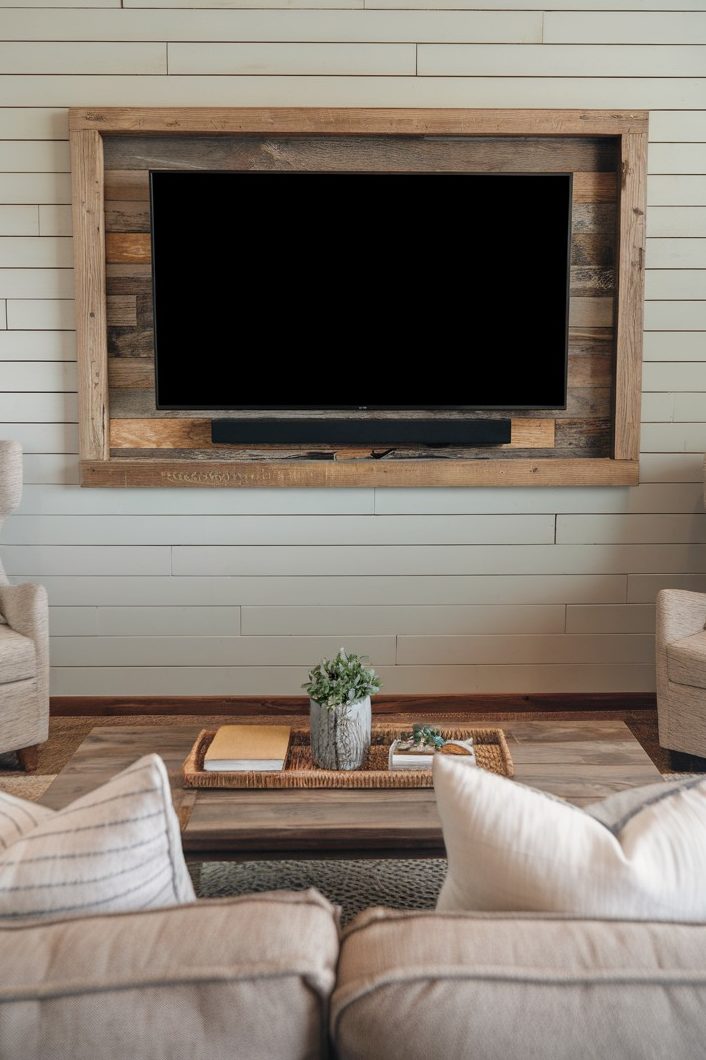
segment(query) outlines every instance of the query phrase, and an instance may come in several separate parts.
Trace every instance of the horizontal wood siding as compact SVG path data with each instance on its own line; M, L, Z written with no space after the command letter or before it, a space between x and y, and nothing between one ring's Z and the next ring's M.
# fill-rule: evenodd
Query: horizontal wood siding
M336 0L288 0L276 10L265 0L104 0L30 0L14 6L7 0L0 21L0 408L4 436L20 439L25 449L25 491L20 511L3 525L0 552L13 580L40 580L51 602L52 691L56 696L299 695L310 664L343 642L370 651L390 694L536 694L535 706L546 709L541 693L649 693L654 683L650 646L657 590L669 586L706 592L703 457L706 448L706 115L704 69L706 14L702 0L650 0L630 5L604 0ZM638 488L531 486L531 466L541 449L521 450L528 481L506 487L223 489L79 489L71 203L67 107L85 107L96 129L108 107L238 107L241 129L250 107L273 106L273 129L289 165L304 164L311 146L287 133L285 107L488 107L487 135L498 134L496 108L650 109L642 446ZM134 144L149 147L148 164L179 165L180 142L171 128L147 142L130 126L106 145L110 374L113 444L129 461L143 445L210 448L204 417L152 417L147 411L152 382L147 166L135 169ZM582 422L596 421L590 446L604 447L611 397L614 204L618 190L603 139L616 133L607 125L573 144L574 200L570 406L556 421L553 445L575 454ZM536 129L528 112L515 134L544 133L536 164L547 171L561 165L553 128ZM234 164L234 139L211 136L199 142L209 164ZM405 144L430 169L439 165L443 147L436 141ZM381 149L369 127L364 147L338 145L371 166ZM483 156L486 144L454 144L452 165ZM272 166L262 150L238 140L238 158ZM327 461L343 483L355 453ZM520 165L510 142L503 149L504 166ZM546 415L515 416L524 431Z

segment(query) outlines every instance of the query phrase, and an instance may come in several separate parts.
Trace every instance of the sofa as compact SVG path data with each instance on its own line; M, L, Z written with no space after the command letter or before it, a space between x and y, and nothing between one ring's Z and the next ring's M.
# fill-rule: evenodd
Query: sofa
M706 1026L706 925L574 919L566 916L416 912L367 910L340 934L335 909L314 890L208 900L165 909L0 926L0 1056L5 1060L310 1060L330 1055L346 1060L529 1060L572 1060L617 1058L687 1060L703 1055Z
M706 758L706 612L706 594L684 590L664 589L657 594L656 611L656 659L658 719L660 745L673 751Z

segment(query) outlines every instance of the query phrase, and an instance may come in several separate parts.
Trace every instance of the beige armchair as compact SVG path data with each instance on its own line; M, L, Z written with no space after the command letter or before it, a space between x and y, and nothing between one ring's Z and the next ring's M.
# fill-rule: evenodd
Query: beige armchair
M46 590L41 586L27 583L11 586L0 563L0 730L0 752L16 751L24 768L30 771L37 767L38 745L47 739L49 707L48 675L49 669L48 628L48 608ZM22 491L22 449L18 442L0 440L0 524L20 503Z
M681 590L663 589L657 595L656 668L659 735L661 745L674 751L706 757L706 629L706 594Z

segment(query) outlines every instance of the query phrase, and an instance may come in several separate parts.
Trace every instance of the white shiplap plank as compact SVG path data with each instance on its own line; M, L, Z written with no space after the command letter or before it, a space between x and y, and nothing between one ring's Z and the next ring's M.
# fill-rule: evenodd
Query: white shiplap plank
M25 423L78 422L78 407L76 395L66 393L0 394L0 424Z
M640 483L694 483L700 486L703 481L703 457L697 454L687 454L641 453L640 458ZM694 508L679 508L675 506L661 509L674 511L695 510L699 499L698 494L694 493L693 498Z
M706 299L706 269L689 270L685 269L652 269L645 272L645 295L647 300L657 300L661 299L672 300Z
M670 207L689 206L706 206L706 176L702 175L656 175L647 177L647 206L666 206Z
M20 331L14 330L0 336L0 360L76 360L76 346L75 333L55 331Z
M0 109L0 139L7 140L68 140L68 116L65 110L58 108L9 108ZM6 11L1 22L9 15ZM0 29L0 39L4 35Z
M495 606L509 604L622 603L626 598L626 575L484 575L472 577L442 576L437 578L380 576L340 577L252 576L240 578L216 577L123 577L87 576L87 571L83 576L43 575L42 579L53 605L80 606L196 606L299 605L305 599L309 605L396 605L403 606L456 605Z
M685 301L648 301L645 306L645 327L654 330L674 331L679 330L691 331L706 330L706 301L689 300Z
M438 513L452 515L480 512L512 512L533 511L593 513L598 512L692 512L701 496L698 486L690 484L703 481L703 468L697 469L693 461L685 477L680 477L682 466L672 457L667 478L660 474L657 485L645 484L631 489L603 488L509 489L383 489L376 491L376 512L398 514Z
M693 361L687 362L670 362L666 363L652 362L643 366L643 390L648 391L688 392L695 391L706 391L706 359L702 362ZM703 337L706 345L706 336Z
M138 519L131 516L46 516L38 521L32 516L15 516L3 540L27 543L83 544L266 545L377 545L428 544L554 542L554 517L549 515L499 516L482 515L449 517L443 516L302 516L264 519L257 516L212 516L195 514L187 516L144 516Z
M180 515L236 515L284 516L315 515L367 515L374 511L374 495L372 490L360 489L262 489L249 490L189 489L147 490L135 489L25 490L20 511L32 515L134 515L138 517Z
M507 665L501 666L416 666L378 667L386 692L400 694L470 693L482 691L490 693L583 692L590 688L593 692L651 691L654 687L654 665ZM186 695L203 696L206 687L212 695L301 695L301 687L307 676L307 667L244 667L52 667L50 680L54 695Z
M706 574L697 574L681 576L655 573L655 574L630 575L628 579L628 603L649 603L653 604L658 591L664 588L674 588L697 592L706 592Z
M0 6L5 8L17 6L29 8L41 7L52 8L56 7L63 8L66 6L66 0L0 0ZM121 0L72 0L72 7L80 8L101 7L118 7Z
M39 235L39 224L38 207L27 205L16 205L12 206L0 206L0 236L34 236Z
M304 74L311 75L408 75L416 73L416 45L410 44L296 43L230 43L178 44L169 44L169 74L182 75L205 74L252 75Z
M313 3L296 10L180 10L176 18L170 11L146 10L45 12L40 21L33 12L11 11L4 15L0 38L7 40L101 41L240 42L332 43L359 42L371 43L440 41L540 43L542 30L542 12L492 12L315 10L325 4ZM216 59L210 70L217 73ZM191 2L178 6L191 7Z
M110 106L119 101L122 106L308 106L554 108L560 99L564 108L630 109L634 108L703 106L704 78L643 78L411 77L340 76L333 78L314 76L245 76L226 78L217 76L163 77L121 76L118 94L114 75L41 75L0 75L0 104L34 106L51 94L61 106L85 106L86 97L96 106ZM47 201L64 202L69 200L57 199Z
M689 143L685 144L654 144L650 145L648 156L648 170L650 174L703 174L706 169L706 144L700 143Z
M7 172L36 172L65 173L70 172L69 153L68 143L64 141L38 141L20 140L22 141L4 141L2 149L2 169ZM0 70L2 67L2 50L4 46L0 44ZM15 48L16 44L9 47Z
M649 210L646 220L648 236L657 237L692 237L706 236L706 206L696 207L662 207L654 206Z
M51 454L26 454L23 459L23 479L24 483L53 484L78 484L79 476L78 457L73 455Z
M71 268L73 264L72 239L60 237L25 237L3 236L0 240L0 268Z
M706 50L702 45L666 48L659 45L643 46L624 46L618 49L607 48L602 45L565 45L548 48L544 45L518 45L420 44L418 48L418 71L419 75L473 77L484 76L571 77L577 76L608 77L632 76L647 77L702 76L706 65ZM694 172L694 170L653 169L654 172Z
M397 634L532 633L558 633L564 631L565 609L563 604L516 605L421 606L411 607L390 605L372 606L248 606L242 608L241 630L244 635L330 635L335 631L336 635L362 634L371 635Z
M43 40L43 41L0 43L0 67L4 74L68 74L72 75L81 74L145 75L166 74L166 45L160 43L134 42L62 42ZM44 19L37 19L40 26Z
M706 356L706 339L701 332L646 332L644 338L644 361L702 361ZM675 270L669 274L675 277L678 285L678 278L682 270Z
M27 330L75 330L74 303L72 299L13 299L8 302L8 325L10 329Z
M650 115L649 134L650 142L706 142L706 108L701 111L656 111Z
M578 605L568 605L566 613L566 633L583 634L599 633L604 634L630 634L653 633L655 628L655 613L654 606L649 604L601 605Z
M67 204L71 202L71 187L69 174L27 173L0 173L0 202L8 204L44 204L63 203Z
M108 575L112 576L170 574L170 556L168 547L127 547L13 546L3 546L3 561L8 575L37 577L54 574L83 576L92 575Z
M646 263L648 268L700 269L706 267L706 239L700 238L675 239L669 238L653 238L647 240Z
M72 236L72 215L70 206L52 205L39 205L39 235L44 236Z
M627 45L643 43L653 43L658 45L706 43L706 12L673 11L665 1L664 10L655 12L638 10L598 12L547 12L545 16L543 41L548 44L573 43L580 42L609 45Z
M321 658L334 655L341 646L335 637L313 637L299 636L277 637L201 636L144 636L92 637L88 646L84 637L57 637L52 643L52 664L56 666L79 666L84 664L85 652L89 649L92 666L172 666L176 667L201 666L311 666ZM391 665L395 663L395 638L378 636L352 637L346 643L351 651L367 656L374 666Z
M140 489L59 491L55 490L29 491L24 495L21 511L26 514L83 515L136 515L141 517L179 515L238 515L290 516L309 515L363 515L371 513L375 502L378 514L408 515L540 514L562 512L692 512L700 497L697 482L703 482L703 468L698 468L692 457L668 457L668 471L661 468L655 484L646 484L633 488L563 488L549 489L520 488L436 489L430 490L398 489L379 489L374 499L372 490L346 489L169 490L149 491Z
M559 515L557 519L557 543L621 544L660 542L706 542L706 515L696 513L689 515Z
M78 450L78 429L76 424L60 423L15 423L2 429L3 437L11 438L21 443L25 457L29 454L76 454ZM9 538L3 533L3 543L10 543ZM23 543L16 534L15 539L18 543Z
M77 388L76 365L70 362L36 362L20 361L16 362L2 361L0 365L0 390L8 392L75 392Z
M12 298L72 299L74 295L74 274L72 269L65 268L51 269L19 268L0 268L0 297Z
M702 421L706 418L706 392L700 392L698 393L679 393L674 395L674 421L679 422L698 423Z
M643 424L641 435L641 447L644 452L687 452L703 454L706 450L706 423L680 423Z
M240 632L240 607L212 606L180 608L168 607L88 607L68 606L50 608L50 632L53 637L122 636L174 636L178 637L215 636L237 636Z
M7 304L5 299L0 299L0 329L5 330L7 329Z
M654 636L645 635L557 634L512 636L496 635L474 636L403 636L398 637L397 662L401 665L501 665L504 661L511 665L613 664L617 663L638 664L651 662L654 657Z
M178 576L299 575L313 576L336 575L471 575L492 572L499 574L599 574L645 573L656 569L666 572L683 573L706 568L706 547L677 544L651 544L605 548L601 546L549 545L495 546L491 545L447 546L351 546L344 548L333 546L310 547L306 546L177 546L172 549L173 573ZM649 425L663 430L674 425Z

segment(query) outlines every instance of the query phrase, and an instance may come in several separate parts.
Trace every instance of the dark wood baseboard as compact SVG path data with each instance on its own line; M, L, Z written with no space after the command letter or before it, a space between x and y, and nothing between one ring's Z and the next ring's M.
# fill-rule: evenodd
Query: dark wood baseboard
M539 712L653 710L657 707L654 693L611 693L570 693L418 695L383 695L375 697L373 707L374 714L418 713L422 715L456 713L483 714L499 712ZM64 697L51 697L51 715L56 716L190 715L282 715L301 714L308 711L308 700L301 696L209 696Z

